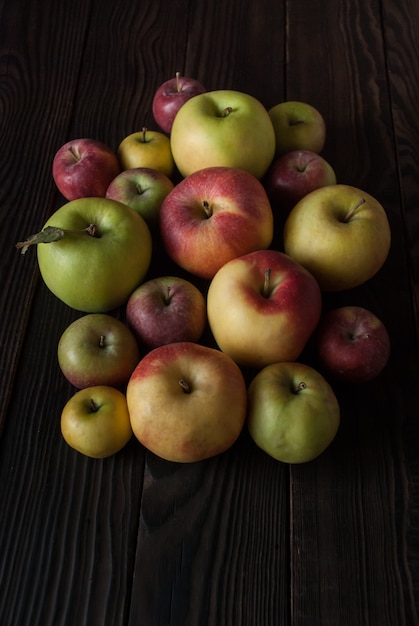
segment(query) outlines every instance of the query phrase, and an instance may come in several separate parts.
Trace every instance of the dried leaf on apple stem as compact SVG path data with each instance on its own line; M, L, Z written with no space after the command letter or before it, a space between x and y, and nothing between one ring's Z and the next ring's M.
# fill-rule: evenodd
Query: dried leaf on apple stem
M35 245L39 243L48 243L58 241L63 238L65 230L52 226L48 226L40 232L30 236L26 241L16 243L16 248L21 249L21 254L25 254L31 245Z

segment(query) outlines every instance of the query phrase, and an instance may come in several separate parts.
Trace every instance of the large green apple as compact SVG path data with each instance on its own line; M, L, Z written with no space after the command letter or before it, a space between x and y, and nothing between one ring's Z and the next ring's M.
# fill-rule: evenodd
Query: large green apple
M263 105L254 97L241 92L230 90L218 90L197 95L185 102L178 112L173 122L170 139L172 152L177 168L184 177L200 169L215 166L235 167L249 172L259 179L263 176L273 159L275 151L275 133L269 114Z
M69 306L83 312L104 312L112 310L125 303L134 289L142 282L147 272L151 261L152 243L150 231L143 218L132 209L114 200L103 198L82 198L67 203L59 209L49 218L44 227L55 227L61 230L62 235L61 239L47 243L37 243L37 250L39 269L46 285L57 297Z
M320 373L306 364L295 362L282 362L269 365L256 374L248 389L248 428L251 436L257 445L274 459L287 463L301 463L311 461L320 455L331 443L335 437L340 423L340 408L336 397L330 385Z

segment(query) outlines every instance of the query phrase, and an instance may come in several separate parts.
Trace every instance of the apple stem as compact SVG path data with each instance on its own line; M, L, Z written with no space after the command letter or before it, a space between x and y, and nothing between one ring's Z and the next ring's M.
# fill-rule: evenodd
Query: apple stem
M98 411L99 407L96 403L93 398L90 398L90 404L93 412L97 412Z
M105 346L105 336L103 335L101 335L99 341L99 347L102 348Z
M228 106L230 107L226 107L222 112L221 117L226 117L233 111L232 107Z
M170 303L171 299L171 286L169 285L168 284L167 289L164 298L164 302L167 306Z
M307 385L304 381L300 381L302 382L299 382L294 391L295 395L296 394L300 391L306 388L307 386Z
M212 208L207 200L204 200L202 203L205 213L208 218L212 216L213 213Z
M264 278L264 282L262 294L266 299L269 295L270 291L270 279L271 271L270 267L265 269Z
M176 72L176 86L177 92L179 92L181 91L180 80L180 72Z
M142 130L142 142L145 143L147 142L146 138L146 134L148 130L148 128L147 127L143 127Z
M97 236L97 227L93 224L91 224L83 229L64 229L53 226L48 226L38 233L32 235L25 241L16 243L16 248L21 250L21 254L25 254L31 245L36 245L39 243L47 243L56 242L64 238L66 233L86 233L93 237Z
M345 222L349 222L359 207L363 205L366 201L365 198L361 198L350 211L349 215L346 216L345 221Z
M185 394L189 394L191 391L189 384L183 379L179 379L179 384Z

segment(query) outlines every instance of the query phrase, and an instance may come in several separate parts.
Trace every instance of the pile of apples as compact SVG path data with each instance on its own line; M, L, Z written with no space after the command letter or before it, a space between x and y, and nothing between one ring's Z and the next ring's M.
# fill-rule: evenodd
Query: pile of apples
M50 217L41 231L17 245L24 252L35 243L40 272L47 287L68 306L82 313L62 334L57 351L60 370L77 390L61 411L61 432L69 445L90 457L103 458L120 451L134 435L148 449L168 461L191 462L209 458L232 447L246 423L254 442L276 460L289 463L312 461L332 443L340 424L340 407L329 379L362 384L378 376L389 360L390 342L386 328L373 312L353 305L323 312L323 293L352 289L372 278L384 264L390 248L390 226L383 206L361 189L337 183L333 168L320 154L325 143L326 125L321 113L308 103L283 101L268 110L252 95L230 90L207 91L199 81L178 75L158 87L151 106L158 130L141 129L124 138L116 151L96 139L85 138L69 141L58 150L52 164L53 179L67 202ZM149 277L157 242L179 270L179 274ZM298 360L310 339L314 343L320 371ZM254 373L248 385L243 372L249 369ZM205 341L207 329L213 342Z

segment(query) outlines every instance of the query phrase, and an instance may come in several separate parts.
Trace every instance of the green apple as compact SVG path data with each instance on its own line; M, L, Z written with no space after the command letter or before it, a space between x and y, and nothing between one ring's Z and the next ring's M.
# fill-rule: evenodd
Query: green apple
M337 291L349 289L361 285L377 273L384 263L388 255L391 242L391 233L387 215L382 205L371 195L355 187L341 184L337 184L314 190L299 201L292 209L285 223L283 237L285 252L308 269L314 275L323 291Z
M278 104L269 109L269 114L275 131L276 145L275 155L278 157L286 153L297 150L308 150L317 153L321 152L324 146L326 134L326 126L325 121L321 113L314 107L308 103L296 101L286 101Z
M117 153L119 159L123 170L144 167L163 172L167 177L171 178L174 172L174 164L169 137L161 132L147 129L144 126L142 130L132 133L123 139L119 145Z
M57 210L46 222L43 232L49 233L50 229L58 234L59 240L37 244L37 253L40 272L47 287L61 300L70 307L83 312L107 312L125 303L134 289L142 282L146 275L151 261L152 243L150 231L143 218L132 209L114 200L92 197L70 201Z
M245 170L260 179L264 174L273 160L275 149L275 133L269 114L263 105L254 97L241 92L230 90L216 90L196 95L183 104L174 119L170 137L172 152L177 168L184 177L198 170L214 166L234 167Z
M110 386L101 386L88 387L78 391L67 401L62 411L60 423L62 436L69 446L86 456L94 458L105 458L117 453L128 443L132 436L132 431L126 397L121 391Z
M276 460L288 463L303 463L315 459L331 444L337 433L340 422L340 408L332 387L321 374L306 364L295 362L282 362L269 365L256 374L248 387L248 414L247 423L251 437L259 447Z
M121 387L127 383L140 358L139 347L136 339L133 333L125 323L109 314L99 313L93 313L82 316L74 321L65 329L60 338L57 351L58 361L61 370L64 375L78 389L98 385L108 385L116 387Z

